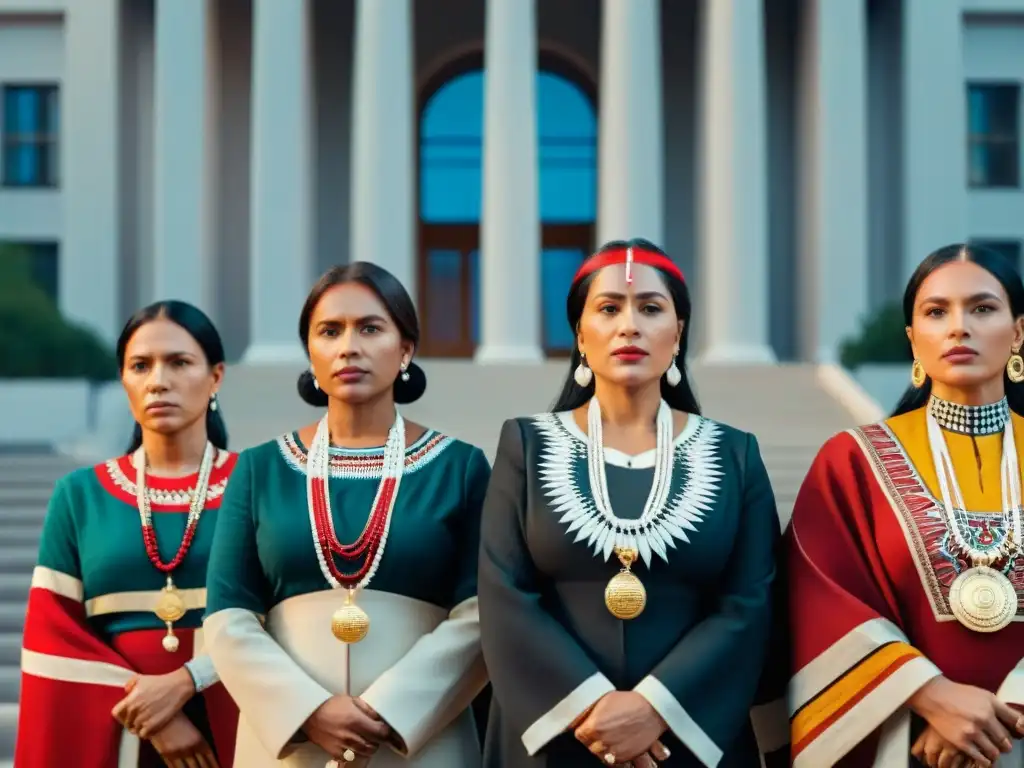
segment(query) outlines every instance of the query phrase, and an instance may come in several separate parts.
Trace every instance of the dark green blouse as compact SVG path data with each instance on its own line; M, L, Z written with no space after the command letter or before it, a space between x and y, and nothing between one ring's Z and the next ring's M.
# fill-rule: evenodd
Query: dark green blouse
M95 598L137 591L159 592L166 584L166 575L152 565L145 549L136 497L136 473L130 456L122 456L91 467L78 469L56 482L41 536L38 565L81 580L85 605ZM183 539L190 503L198 477L196 473L182 478L147 477L147 488L158 549L163 563L173 560ZM237 456L223 450L218 456L209 480L207 503L186 556L172 576L178 589L202 589L205 585L207 564L222 498ZM90 615L89 622L105 637L110 638L128 631L165 628L154 612L113 612ZM201 624L202 608L189 611L175 626L184 629L195 629Z
M285 599L329 588L318 564L308 510L305 472L307 452L295 432L242 452L223 502L208 575L208 616L227 608L241 608L263 615ZM369 587L421 600L448 609L475 595L480 512L490 470L483 452L473 446L430 430L406 450L406 465L382 559ZM356 450L331 448L329 489L336 533L342 543L356 540L367 522L382 473L383 448Z

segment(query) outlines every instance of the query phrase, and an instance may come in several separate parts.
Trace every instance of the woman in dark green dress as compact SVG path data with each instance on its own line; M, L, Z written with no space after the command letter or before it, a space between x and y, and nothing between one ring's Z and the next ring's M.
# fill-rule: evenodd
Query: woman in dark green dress
M511 420L504 425L484 508L479 591L482 640L494 694L485 747L486 768L584 768L598 765L759 767L762 751L785 764L787 719L782 702L756 707L772 627L776 548L780 533L773 492L754 436L702 417L683 368L691 303L680 271L665 254L646 241L611 242L583 264L571 287L567 305L570 324L577 336L570 377L552 413ZM775 715L775 731L760 723Z
M480 449L403 419L395 404L416 401L427 387L423 371L411 362L420 333L413 304L396 277L372 264L358 262L328 271L313 289L300 315L300 334L312 364L298 384L303 400L327 409L318 422L241 453L232 483L223 501L208 573L208 613L204 625L209 653L241 713L235 765L249 767L322 768L326 765L387 766L473 768L480 765L480 743L469 706L487 682L480 648L476 592L480 512L490 470Z

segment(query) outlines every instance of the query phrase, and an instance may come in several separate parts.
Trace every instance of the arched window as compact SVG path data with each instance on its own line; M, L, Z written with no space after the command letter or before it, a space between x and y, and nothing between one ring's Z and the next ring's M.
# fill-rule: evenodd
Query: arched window
M426 356L472 356L479 339L480 292L479 261L482 172L484 77L480 59L443 78L424 94L419 120L420 304L423 327L422 351ZM542 254L540 266L543 346L549 354L563 354L572 348L573 336L564 318L564 299L573 274L593 246L597 182L596 142L597 120L593 94L584 89L583 79L565 73L565 67L544 67L544 60L536 78Z

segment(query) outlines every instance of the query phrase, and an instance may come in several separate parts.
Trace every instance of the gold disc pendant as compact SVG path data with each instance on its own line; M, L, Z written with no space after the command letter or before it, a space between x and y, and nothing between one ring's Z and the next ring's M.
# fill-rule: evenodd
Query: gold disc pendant
M333 613L331 620L331 631L339 641L350 644L357 643L364 639L368 633L370 625L370 620L368 614L354 602L354 590L350 589L347 594L345 604Z
M964 571L955 579L950 588L949 599L952 612L960 623L967 628L977 632L995 632L1005 627L1012 622L1017 613L1018 599L1014 586L1004 574L988 566L976 566Z
M621 620L628 620L638 617L643 611L646 604L646 591L641 581L631 570L631 566L636 561L637 553L634 549L616 547L615 552L623 567L609 582L605 590L605 600L606 606L612 615Z
M162 640L162 646L167 652L174 653L179 649L179 639L174 635L173 624L183 618L186 612L186 606L173 582L172 577L168 575L166 584L157 602L154 612L159 619L167 626L167 634Z

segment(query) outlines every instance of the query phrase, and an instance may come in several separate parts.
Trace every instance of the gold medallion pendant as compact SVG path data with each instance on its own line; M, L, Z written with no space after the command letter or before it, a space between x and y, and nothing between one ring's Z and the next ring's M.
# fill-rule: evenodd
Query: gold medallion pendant
M177 651L179 647L179 639L174 635L173 623L183 618L186 612L186 607L170 575L168 575L167 582L158 599L154 612L157 616L167 626L167 634L162 640L162 645L165 650L172 653Z
M370 626L370 620L368 614L355 603L354 589L349 589L346 598L345 604L333 613L331 620L331 631L339 641L350 644L358 643L367 636Z
M621 620L628 620L638 617L643 611L646 604L646 591L640 579L631 571L631 567L638 557L635 549L615 547L615 552L623 567L608 583L605 590L605 604L612 615Z
M949 593L949 600L952 612L960 623L967 628L977 632L995 632L1009 625L1017 613L1018 601L1016 590L1011 582L1003 573L986 566L976 566L962 572L952 583Z

